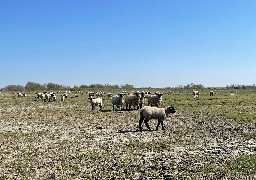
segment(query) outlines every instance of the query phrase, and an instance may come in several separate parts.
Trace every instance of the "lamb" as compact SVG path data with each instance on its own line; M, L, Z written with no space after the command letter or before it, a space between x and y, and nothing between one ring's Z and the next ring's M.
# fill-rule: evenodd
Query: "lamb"
M129 109L130 111L132 105L135 109L136 106L138 110L139 108L139 103L140 97L141 97L139 92L135 92L134 94L131 94L125 97L126 110L127 109Z
M167 106L166 108L161 108L148 106L144 106L140 111L139 129L141 132L142 130L142 125L143 121L148 129L151 130L149 126L148 121L151 119L157 119L158 121L158 123L156 129L157 131L159 126L161 123L162 129L163 130L164 130L163 121L169 114L174 113L176 112L175 108L171 106Z
M158 107L159 106L161 101L162 101L162 95L164 94L160 93L156 93L155 95L148 96L148 106L154 106Z
M95 106L99 106L100 108L100 110L102 110L103 102L102 98L94 98L91 96L87 99L89 99L92 107L92 110L96 109L95 108Z
M124 104L124 98L123 100L124 94L122 93L117 94L119 95L113 96L111 101L113 106L113 112L115 110L114 106L116 106L118 108L122 109L122 105Z

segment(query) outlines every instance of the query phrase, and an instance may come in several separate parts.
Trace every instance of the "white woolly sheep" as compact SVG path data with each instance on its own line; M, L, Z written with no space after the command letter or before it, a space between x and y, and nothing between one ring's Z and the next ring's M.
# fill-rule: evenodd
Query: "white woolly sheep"
M95 106L99 106L100 108L100 110L102 110L103 102L102 98L94 98L91 96L87 99L89 99L92 107L92 110L96 109L95 108Z
M149 126L148 121L151 119L157 119L158 121L158 123L156 129L157 131L159 126L161 123L162 129L163 131L164 129L163 121L169 114L173 113L177 112L176 111L174 107L171 107L169 106L165 108L161 108L148 106L144 106L140 111L139 129L141 132L142 130L142 126L143 120L148 130L151 130Z
M115 110L115 106L118 108L122 109L122 107L124 103L124 98L123 100L124 94L122 93L117 94L119 95L113 96L111 101L113 106L113 112Z

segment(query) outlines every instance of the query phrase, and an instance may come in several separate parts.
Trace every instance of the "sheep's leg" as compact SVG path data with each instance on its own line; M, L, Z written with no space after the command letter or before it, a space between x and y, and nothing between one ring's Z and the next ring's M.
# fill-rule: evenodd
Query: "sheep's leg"
M147 117L144 121L146 126L149 130L150 132L151 130L148 123L149 121L149 119Z
M139 121L139 130L142 131L142 125L144 118L142 116Z
M161 123L162 129L163 130L165 130L163 124L163 120L162 119L158 119L158 123L156 129L157 132L158 130L158 128Z
M158 126L159 128L160 122L162 120L158 119L158 123L156 129L157 132L158 130Z
M113 112L115 109L113 104L113 106Z
M161 120L162 130L165 130L163 123L163 120Z

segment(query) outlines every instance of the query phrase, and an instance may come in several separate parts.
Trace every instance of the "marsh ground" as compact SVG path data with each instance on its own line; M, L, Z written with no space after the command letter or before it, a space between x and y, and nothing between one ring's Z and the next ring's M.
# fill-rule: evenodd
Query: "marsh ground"
M194 100L190 91L181 90L164 93L162 106L172 105L176 108L177 112L166 119L165 123L166 131L147 131L145 127L143 132L137 132L138 126L139 114L137 110L131 111L113 111L109 99L105 96L103 112L97 109L92 112L86 94L77 97L69 98L64 102L60 102L60 98L54 103L35 101L34 94L30 93L26 98L18 98L12 94L4 93L0 95L0 179L222 179L244 179L249 178L256 180L256 92L251 90L235 92L220 89L213 97L209 96L207 90L203 91L200 100ZM156 121L151 120L150 125L153 129L156 125Z

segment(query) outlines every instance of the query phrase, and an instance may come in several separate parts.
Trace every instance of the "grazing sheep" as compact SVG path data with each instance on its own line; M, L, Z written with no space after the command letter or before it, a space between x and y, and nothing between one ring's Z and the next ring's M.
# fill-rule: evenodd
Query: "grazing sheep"
M36 93L36 97L34 98L41 99L43 102L45 99L45 94L40 92L36 92L35 95Z
M66 96L65 95L61 95L61 101L64 102L66 98Z
M48 96L48 101L51 102L56 101L57 98L55 93L53 91L52 93L51 91L50 96Z
M131 110L129 109L131 109L131 106L133 106L135 110L136 106L138 110L139 108L139 103L140 97L140 93L136 92L133 94L131 94L125 97L126 110L127 109Z
M149 126L148 121L151 119L157 119L158 121L158 123L156 129L157 131L159 126L161 123L162 129L163 130L164 130L163 121L169 114L174 113L177 111L172 107L169 106L165 108L161 108L148 106L144 106L140 111L139 129L141 132L142 130L142 125L143 121L148 129L151 130Z
M193 98L195 99L199 99L200 95L200 92L198 91L193 90Z
M117 94L119 95L113 96L111 101L113 106L113 112L115 110L114 106L116 106L118 108L122 109L122 107L124 103L124 98L123 100L124 94L122 93Z
M95 106L99 106L101 111L102 109L103 103L102 98L94 98L91 96L87 99L89 99L92 107L92 110L96 109L95 108Z
M201 92L193 90L193 95L195 95L193 96L198 95L199 97L200 93Z
M158 107L159 106L161 101L162 101L162 95L164 94L160 93L156 93L155 95L148 96L148 106L154 106Z
M17 92L18 97L26 97L26 94L25 93Z
M214 91L210 91L210 96L214 96Z

